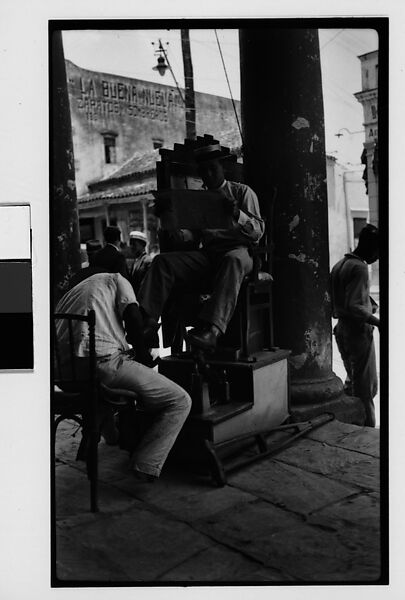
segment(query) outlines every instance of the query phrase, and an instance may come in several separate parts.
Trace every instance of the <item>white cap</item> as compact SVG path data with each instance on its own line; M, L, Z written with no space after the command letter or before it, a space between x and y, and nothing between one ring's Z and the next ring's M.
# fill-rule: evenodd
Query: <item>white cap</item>
M146 244L148 240L147 241L147 237L145 233L140 231L131 231L130 234L130 239L133 239L142 241Z

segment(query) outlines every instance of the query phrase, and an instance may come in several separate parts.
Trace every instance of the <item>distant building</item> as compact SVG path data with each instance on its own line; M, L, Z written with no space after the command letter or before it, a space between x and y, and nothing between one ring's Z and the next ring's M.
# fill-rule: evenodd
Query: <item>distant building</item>
M353 170L339 163L335 157L327 155L326 159L327 165L328 218L329 224L329 249L330 265L333 266L345 253L353 250L357 244L359 232L368 220L369 214L367 197L361 167Z
M371 223L378 225L378 50L358 56L361 62L362 90L354 95L363 107L365 135L364 149L362 157L362 161L365 165L365 178L369 200L369 215Z
M369 202L369 222L377 226L379 223L379 216L378 205L379 201L378 182L378 50L358 56L361 64L362 90L354 95L363 107L365 135L364 148L362 156L362 161L364 165L364 177L366 185ZM372 272L371 287L374 292L378 289L379 283L379 265L378 261L372 265Z

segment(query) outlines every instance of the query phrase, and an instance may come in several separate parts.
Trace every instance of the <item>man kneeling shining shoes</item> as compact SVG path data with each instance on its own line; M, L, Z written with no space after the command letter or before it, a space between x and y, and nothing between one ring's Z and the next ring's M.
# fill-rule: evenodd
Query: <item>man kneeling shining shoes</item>
M143 325L134 291L128 280L118 273L94 273L76 285L61 298L55 312L86 315L89 310L94 309L96 315L95 326L97 373L99 380L111 389L131 390L137 394L137 404L143 409L154 415L153 422L137 445L131 458L130 467L138 480L149 481L158 478L164 463L190 411L191 399L185 390L151 368L153 360L146 346L143 333ZM87 357L89 353L88 327L86 323L76 321L73 328L74 348L76 357ZM69 329L65 319L57 322L57 331L61 360L69 361Z

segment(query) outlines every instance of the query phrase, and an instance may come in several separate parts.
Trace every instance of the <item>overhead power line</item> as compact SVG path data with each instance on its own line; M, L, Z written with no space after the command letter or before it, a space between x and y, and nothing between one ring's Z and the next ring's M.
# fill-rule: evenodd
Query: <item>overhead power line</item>
M242 147L244 145L244 141L243 139L242 132L235 104L233 97L231 88L227 72L226 67L222 53L221 47L217 33L216 29L214 29L215 34L220 54L225 74L231 99L237 123L241 138L242 143Z
M322 50L323 49L338 37L346 29L341 29L330 39L324 44L322 45L320 49Z

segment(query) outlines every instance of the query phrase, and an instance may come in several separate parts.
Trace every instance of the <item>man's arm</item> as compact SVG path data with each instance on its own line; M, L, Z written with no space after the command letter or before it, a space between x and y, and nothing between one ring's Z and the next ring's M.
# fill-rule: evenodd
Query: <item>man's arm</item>
M152 366L153 360L146 346L143 331L143 321L135 294L129 281L118 274L117 283L116 308L123 321L128 343L134 348L137 361L147 366Z
M132 345L135 350L136 361L150 367L153 366L153 359L145 343L143 331L143 320L138 305L134 303L128 304L123 313L123 319L128 343Z
M249 186L244 186L241 191L242 196L239 202L239 207L235 207L233 215L243 235L250 239L253 243L259 241L263 234L265 229L264 220L261 218L259 204L257 196L253 190Z
M346 299L346 309L351 316L357 320L363 321L375 326L379 327L380 322L379 318L373 315L372 310L370 310L368 269L365 265L360 265L352 271L350 279L346 284L345 301Z

